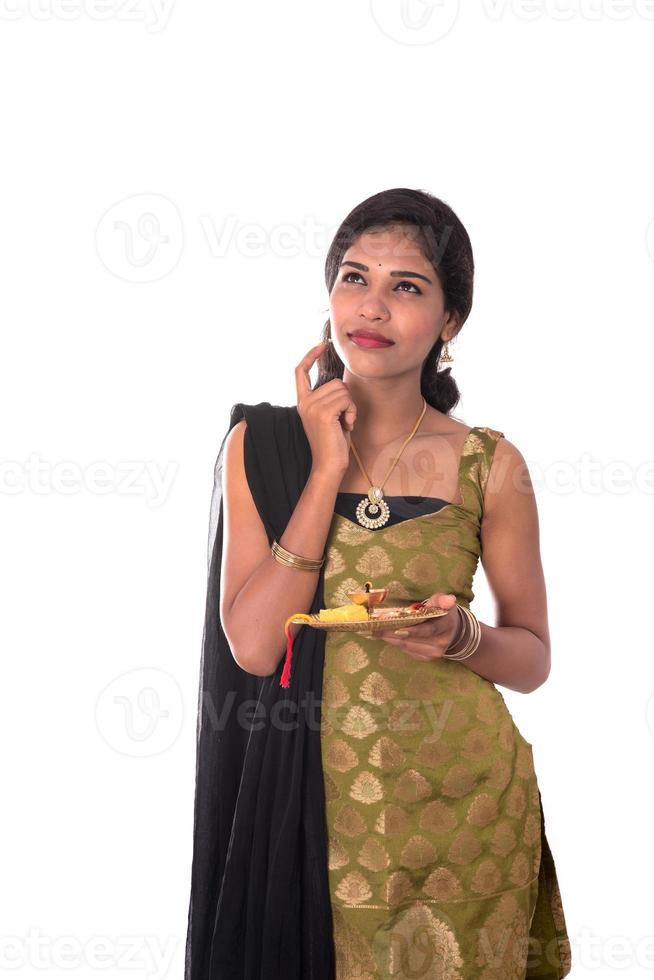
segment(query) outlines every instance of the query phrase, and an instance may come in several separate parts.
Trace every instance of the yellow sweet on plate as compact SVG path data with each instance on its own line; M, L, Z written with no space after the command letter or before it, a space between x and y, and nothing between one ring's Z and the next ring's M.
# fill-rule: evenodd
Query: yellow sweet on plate
M366 608L359 604L353 603L337 607L324 609L320 609L319 614L320 621L338 622L345 621L359 621L367 619L368 616Z

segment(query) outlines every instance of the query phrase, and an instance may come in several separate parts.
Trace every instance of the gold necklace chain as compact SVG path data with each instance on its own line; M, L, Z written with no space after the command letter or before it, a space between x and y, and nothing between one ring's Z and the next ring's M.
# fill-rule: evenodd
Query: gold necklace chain
M423 407L419 417L412 431L403 444L381 484L374 486L364 467L353 441L350 440L351 447L363 475L370 486L367 496L360 501L356 509L356 516L359 523L369 529L374 529L386 524L390 516L390 510L383 496L383 487L398 461L407 444L415 434L426 412L427 404L423 395ZM369 516L370 514L379 516Z

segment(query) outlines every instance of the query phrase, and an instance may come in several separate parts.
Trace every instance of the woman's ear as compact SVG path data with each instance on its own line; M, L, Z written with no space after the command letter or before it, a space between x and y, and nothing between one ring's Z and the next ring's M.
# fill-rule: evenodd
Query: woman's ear
M440 336L443 342L452 341L456 336L460 330L462 325L458 314L456 311L452 311L446 319L444 327L442 328Z

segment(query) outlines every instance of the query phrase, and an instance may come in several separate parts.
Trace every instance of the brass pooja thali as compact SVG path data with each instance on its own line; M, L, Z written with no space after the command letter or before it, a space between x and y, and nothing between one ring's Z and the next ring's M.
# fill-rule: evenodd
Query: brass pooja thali
M363 590L347 592L348 597L352 600L349 604L327 609L321 609L319 613L301 614L291 617L288 622L306 625L316 629L373 633L373 632L403 625L415 625L447 614L448 610L433 606L425 606L424 601L414 602L405 606L381 607L389 592L387 588L374 589L371 582L365 582Z

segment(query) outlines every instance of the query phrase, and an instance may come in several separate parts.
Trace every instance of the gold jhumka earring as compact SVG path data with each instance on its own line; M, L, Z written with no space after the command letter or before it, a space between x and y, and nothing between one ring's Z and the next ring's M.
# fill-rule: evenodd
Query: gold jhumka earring
M440 362L445 362L449 363L453 362L453 358L449 352L449 340L446 340L439 359Z

